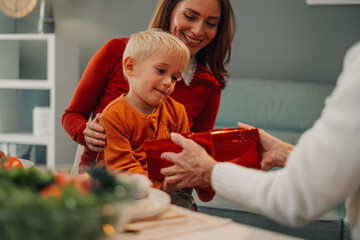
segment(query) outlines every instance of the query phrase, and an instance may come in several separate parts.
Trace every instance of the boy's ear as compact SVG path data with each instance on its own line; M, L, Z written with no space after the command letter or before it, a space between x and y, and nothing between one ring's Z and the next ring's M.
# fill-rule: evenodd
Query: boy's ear
M126 72L128 76L132 77L134 76L134 72L135 60L131 57L129 56L125 58L123 64L124 71Z

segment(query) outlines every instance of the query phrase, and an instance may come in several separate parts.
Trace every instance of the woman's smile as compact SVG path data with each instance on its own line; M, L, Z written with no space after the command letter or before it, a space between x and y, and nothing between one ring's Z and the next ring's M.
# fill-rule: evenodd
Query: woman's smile
M187 40L191 43L194 44L200 44L202 40L196 39L191 37L184 33L183 34L183 35L186 39Z

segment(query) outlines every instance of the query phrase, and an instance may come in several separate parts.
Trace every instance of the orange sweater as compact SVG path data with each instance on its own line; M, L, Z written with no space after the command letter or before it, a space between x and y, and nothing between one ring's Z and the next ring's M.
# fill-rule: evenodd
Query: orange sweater
M100 123L105 129L107 138L103 156L98 153L97 162L98 165L105 165L107 169L119 170L147 175L147 169L146 154L143 148L143 140L154 139L170 138L170 132L188 133L190 130L184 106L171 98L167 99L161 103L153 114L143 114L134 109L125 99L125 94L123 94L108 105L104 110L100 118ZM154 187L160 189L163 181L153 181Z
M100 123L105 129L107 139L104 154L97 154L97 165L105 165L107 169L112 169L116 171L124 171L148 175L147 170L146 154L143 148L143 140L169 138L171 132L184 133L190 132L186 111L184 106L169 97L161 103L153 114L142 114L135 110L126 100L123 94L108 105L104 110L100 118ZM211 188L200 189L196 188L200 199L204 201L209 201L215 194ZM154 188L160 189L162 185L163 181L156 180L152 180Z

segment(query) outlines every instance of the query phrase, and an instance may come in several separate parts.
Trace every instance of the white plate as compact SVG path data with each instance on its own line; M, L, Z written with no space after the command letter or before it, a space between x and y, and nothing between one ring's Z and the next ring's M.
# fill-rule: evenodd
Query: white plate
M19 159L20 161L23 165L24 169L30 168L30 167L34 166L34 163L31 161L23 159Z
M162 213L167 210L170 206L171 202L170 200L170 196L166 193L160 190L152 188L150 188L148 197L147 197L143 199L137 200L132 203L129 210L130 217L130 221L134 221L137 220L150 218L158 215Z

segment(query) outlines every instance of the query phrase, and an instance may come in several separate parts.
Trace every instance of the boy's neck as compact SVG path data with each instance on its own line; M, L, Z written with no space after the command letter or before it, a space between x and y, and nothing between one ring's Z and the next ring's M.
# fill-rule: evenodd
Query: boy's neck
M125 95L125 99L131 107L132 107L137 111L140 113L149 115L155 113L157 109L157 106L153 106L146 104L144 106L140 106L143 105L133 99L129 94L127 94ZM141 103L143 103L142 101Z

